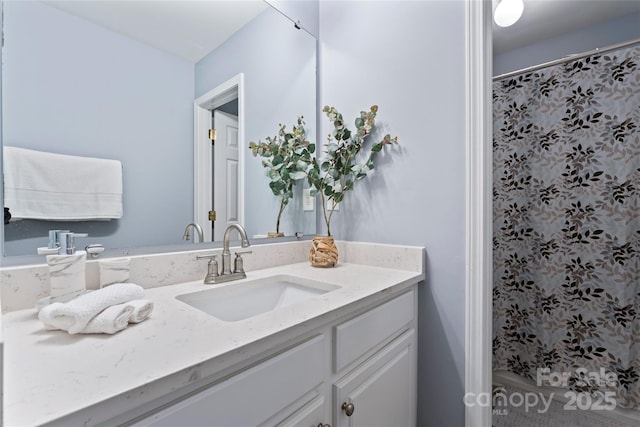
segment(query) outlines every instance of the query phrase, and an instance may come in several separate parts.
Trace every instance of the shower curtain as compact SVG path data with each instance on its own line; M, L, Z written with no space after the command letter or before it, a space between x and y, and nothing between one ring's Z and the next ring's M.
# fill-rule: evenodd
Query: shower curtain
M505 370L536 381L550 379L562 386L559 375L566 375L566 388L592 396L614 390L617 407L640 408L640 46L636 46L598 54L495 81L493 85L494 124L493 195L494 209L493 366L495 370Z

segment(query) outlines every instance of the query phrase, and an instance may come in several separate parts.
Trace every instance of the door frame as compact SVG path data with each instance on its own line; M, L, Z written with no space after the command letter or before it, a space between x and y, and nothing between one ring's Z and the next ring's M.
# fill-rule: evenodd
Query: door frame
M492 223L493 219L492 200L492 35L492 2L488 0L465 0L466 50L466 211L466 303L465 348L465 427L492 426L491 388L492 384L492 342Z
M240 73L194 100L194 222L202 227L204 234L204 241L208 242L212 241L211 225L207 215L213 205L212 194L212 148L208 135L212 120L211 115L213 110L236 98L238 99L238 143L240 148L239 152L238 181L238 222L244 224L245 200L245 150L240 149L244 146L244 74Z

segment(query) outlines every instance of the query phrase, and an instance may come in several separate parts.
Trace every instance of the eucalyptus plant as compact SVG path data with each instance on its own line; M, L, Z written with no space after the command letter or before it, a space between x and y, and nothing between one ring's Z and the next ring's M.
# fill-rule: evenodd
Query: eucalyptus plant
M314 168L315 162L313 155L316 146L307 139L303 116L300 116L290 132L288 132L285 125L279 124L279 129L277 135L273 137L266 137L264 142L250 142L249 147L254 156L263 157L262 164L267 170L266 174L270 181L269 186L274 195L280 198L280 205L276 225L276 233L280 233L280 223L282 215L293 194L293 188L296 181L306 178L309 172Z
M320 162L314 161L312 170L308 171L308 181L312 187L312 194L320 193L324 218L327 229L327 234L331 236L330 222L337 204L343 201L347 192L353 189L356 182L366 177L368 173L374 169L374 161L377 154L382 151L385 145L397 144L397 137L386 135L378 142L373 144L366 159L358 158L358 154L364 149L367 139L374 127L378 106L373 104L368 111L361 111L360 116L355 119L356 132L352 132L345 126L342 114L337 111L335 107L325 106L323 111L334 127L333 131L328 135L323 158Z

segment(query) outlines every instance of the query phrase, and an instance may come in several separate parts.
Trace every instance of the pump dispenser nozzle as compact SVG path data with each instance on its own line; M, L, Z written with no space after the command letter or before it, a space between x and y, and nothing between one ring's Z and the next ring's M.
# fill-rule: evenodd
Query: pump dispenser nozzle
M69 232L65 233L60 233L60 252L64 254L70 255L76 253L75 244L75 237L88 237L88 233L78 233Z

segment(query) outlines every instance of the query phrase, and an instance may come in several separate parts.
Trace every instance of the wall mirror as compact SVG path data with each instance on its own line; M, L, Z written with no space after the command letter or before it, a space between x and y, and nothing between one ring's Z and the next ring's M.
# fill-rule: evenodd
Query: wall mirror
M194 221L194 100L240 75L244 84L238 102L244 126L240 149L239 183L243 183L244 224L250 237L258 238L275 228L278 201L271 192L260 159L252 157L247 144L277 133L280 122L290 128L301 115L305 117L310 139L315 139L316 99L316 39L264 1L47 1L6 1L2 1L4 45L2 52L2 144L62 154L120 160L123 166L123 216L119 220L57 223L32 220L13 221L4 227L4 256L34 255L37 247L47 246L49 229L62 228L90 234L76 244L102 243L108 249L121 248L124 253L132 248L187 244L182 239L186 225ZM283 219L285 235L315 233L315 210L303 210L301 184ZM221 40L213 48L206 43L216 38ZM176 28L173 18L183 20ZM113 22L123 25L114 29Z

